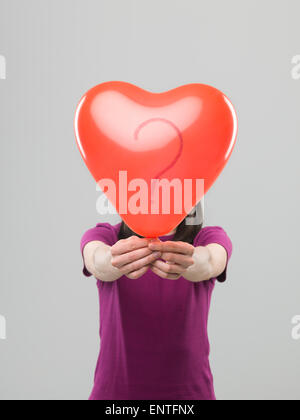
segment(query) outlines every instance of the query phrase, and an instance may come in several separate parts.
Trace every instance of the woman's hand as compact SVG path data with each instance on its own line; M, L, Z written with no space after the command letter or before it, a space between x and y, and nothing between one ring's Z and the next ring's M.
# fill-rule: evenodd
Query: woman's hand
M152 263L150 268L153 272L162 278L173 279L175 280L184 275L187 269L194 264L193 254L195 249L194 246L188 243L179 241L170 241L160 242L156 240L149 242L148 246L151 251L161 252L161 259L165 261L157 260Z
M227 253L224 247L217 243L213 243L206 246L199 246L195 247L185 242L168 241L164 242L153 241L149 243L149 248L153 251L160 251L162 254L161 258L165 261L158 260L152 263L151 269L154 273L163 278L173 279L177 279L182 276L187 280L194 282L206 281L217 277L225 270L227 262Z
M121 274L133 279L137 279L146 273L151 264L162 255L160 251L152 250L148 247L149 239L141 238L134 236L128 237L130 238L120 240L110 248L111 256L111 265L119 270Z

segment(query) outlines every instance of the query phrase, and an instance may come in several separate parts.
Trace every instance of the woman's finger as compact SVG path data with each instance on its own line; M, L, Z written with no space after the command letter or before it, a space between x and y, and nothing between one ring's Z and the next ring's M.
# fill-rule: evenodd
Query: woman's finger
M164 261L173 263L181 265L187 268L195 263L193 259L192 256L183 254L167 252L163 252L161 257Z
M131 263L122 266L120 269L121 272L126 274L129 273L134 272L139 270L145 266L150 264L154 262L155 260L161 256L161 252L151 252L151 254L146 256Z
M148 270L150 266L146 266L142 267L142 268L138 270L127 274L126 277L130 278L131 279L137 279L144 275Z
M128 238L120 240L111 247L111 253L114 257L115 256L123 254L145 247L147 247L149 242L149 239L144 238L140 238L136 236L132 236Z
M150 267L153 272L157 275L162 278L176 280L182 275L178 274L175 274L167 273L161 270L152 264Z
M186 270L185 267L182 266L177 264L167 263L163 261L159 260L157 260L153 262L152 265L153 266L164 272L168 274L181 274Z
M179 241L169 241L161 242L153 241L148 243L148 245L149 249L157 251L165 252L178 253L188 255L193 255L194 250L194 246L188 243Z
M144 247L124 254L113 256L112 254L111 263L114 267L119 268L119 269L125 265L132 263L153 253L148 247Z

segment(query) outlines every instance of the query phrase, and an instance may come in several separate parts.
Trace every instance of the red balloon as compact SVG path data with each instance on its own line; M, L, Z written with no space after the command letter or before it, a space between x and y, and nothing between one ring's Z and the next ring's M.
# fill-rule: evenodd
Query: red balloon
M146 237L157 237L167 234L176 227L201 199L218 177L231 155L237 136L237 117L233 106L228 98L214 87L197 83L185 85L166 92L158 93L149 92L131 84L118 81L113 81L100 84L87 92L78 105L75 118L75 131L77 143L82 156L89 170L114 207L128 226L136 233Z

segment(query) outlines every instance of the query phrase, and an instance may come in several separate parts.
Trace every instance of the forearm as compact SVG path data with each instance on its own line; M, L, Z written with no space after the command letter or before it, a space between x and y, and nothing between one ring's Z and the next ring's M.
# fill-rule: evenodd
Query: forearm
M95 241L87 244L84 250L84 261L87 269L94 277L98 279L106 282L110 282L115 280L121 277L122 273L116 268L112 266L111 261L111 247L105 244L98 241Z
M93 258L94 260L94 268L95 272L93 273L96 278L103 281L107 282L111 282L116 280L122 276L122 272L111 264L111 257L110 246L103 250L102 246L95 249Z
M199 282L208 280L213 277L213 271L212 256L210 250L204 246L200 246L195 248L193 256L194 264L187 268L187 270L183 273L183 277L188 280L194 282Z

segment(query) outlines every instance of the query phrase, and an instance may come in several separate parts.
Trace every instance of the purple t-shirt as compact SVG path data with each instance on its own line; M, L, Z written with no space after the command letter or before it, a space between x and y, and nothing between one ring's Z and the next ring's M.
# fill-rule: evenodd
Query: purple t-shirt
M207 331L207 325L211 296L216 279L194 283L181 277L177 280L162 279L150 270L141 277L134 280L124 276L113 282L97 281L100 300L100 353L96 367L94 387L89 400L216 400L209 360L210 349ZM97 240L111 246L118 240L118 234L121 224L112 226L108 223L101 223L89 230L83 236L81 242L81 252L88 242ZM224 229L217 227L203 227L194 240L194 246L203 246L213 243L218 243L226 249L229 261L232 251L232 244ZM221 283L226 280L226 270L217 278ZM161 241L172 240L174 235L160 237ZM91 276L88 270L84 267L84 275Z

